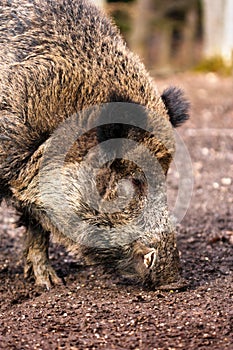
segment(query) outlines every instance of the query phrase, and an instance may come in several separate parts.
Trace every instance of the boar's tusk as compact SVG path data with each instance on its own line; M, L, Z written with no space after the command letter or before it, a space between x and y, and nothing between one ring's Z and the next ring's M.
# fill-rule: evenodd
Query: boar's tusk
M150 269L154 266L156 258L156 253L155 249L152 249L150 252L144 255L144 265L149 269Z

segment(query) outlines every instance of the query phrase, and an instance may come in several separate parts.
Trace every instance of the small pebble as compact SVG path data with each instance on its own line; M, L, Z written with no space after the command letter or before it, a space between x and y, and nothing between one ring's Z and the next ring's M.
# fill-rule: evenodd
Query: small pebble
M232 181L231 178L223 178L222 177L221 182L223 185L227 186L231 185Z
M209 149L207 148L202 148L202 150L201 151L204 156L207 156L209 153Z

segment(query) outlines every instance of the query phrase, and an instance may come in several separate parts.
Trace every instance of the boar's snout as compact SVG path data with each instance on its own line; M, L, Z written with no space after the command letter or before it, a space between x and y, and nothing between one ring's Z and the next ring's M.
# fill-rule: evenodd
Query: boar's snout
M138 282L151 289L180 289L185 287L186 283L182 277L181 279L181 269L178 248L177 250L174 233L170 233L166 240L155 243L154 239L150 244L146 244L140 241L135 241L128 256L126 254L124 257L119 263L118 268L119 272L123 275L138 281Z
M144 284L151 288L162 289L180 289L186 287L186 282L181 276L181 269L179 253L175 243L174 245L169 248L165 251L162 248L160 252L158 248L158 253L156 258L156 262L152 266L148 268L149 270L147 275L144 280Z

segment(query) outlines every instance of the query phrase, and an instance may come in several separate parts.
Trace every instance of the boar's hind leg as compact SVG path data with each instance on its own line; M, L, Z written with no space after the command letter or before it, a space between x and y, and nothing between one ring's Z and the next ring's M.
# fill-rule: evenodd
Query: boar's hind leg
M56 284L61 284L61 280L56 273L50 264L48 256L49 238L49 233L44 231L42 227L38 224L34 225L29 225L27 229L26 244L24 252L25 262L24 274L26 279L34 274L36 284L44 286L48 289L52 286Z

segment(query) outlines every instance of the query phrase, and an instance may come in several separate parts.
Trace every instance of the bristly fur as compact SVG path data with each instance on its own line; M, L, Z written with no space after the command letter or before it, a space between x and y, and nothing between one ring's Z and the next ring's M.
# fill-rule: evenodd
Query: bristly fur
M184 123L185 121L189 119L189 112L190 104L186 99L182 90L176 87L170 87L165 90L161 96L162 99L166 107L170 120L171 124L175 127L177 127Z
M25 262L24 277L34 276L37 284L50 287L61 282L48 261L49 234L86 260L117 268L122 275L134 274L134 278L147 283L149 278L152 287L179 281L179 258L174 229L169 218L164 180L175 150L175 141L171 124L177 126L188 118L188 105L180 90L173 88L166 90L161 98L153 81L138 57L128 49L116 26L89 0L0 0L0 92L0 199L6 199L16 207L26 228L24 256ZM103 146L97 160L94 149L113 139L132 141L132 149L128 149L120 140L120 151ZM104 205L127 198L126 204L115 211L105 212ZM96 127L102 119L102 109L109 117L109 123ZM146 262L151 252L154 256L152 265ZM110 162L108 155L123 154ZM147 185L147 169L152 171L150 179ZM114 123L115 115L119 121L119 115L123 123ZM93 114L89 109L95 106L102 107L95 109ZM121 103L129 103L125 111ZM100 198L95 206L96 193ZM90 171L92 162L94 171ZM148 187L155 187L151 192ZM148 159L145 150L149 151ZM137 119L141 124L137 126Z

